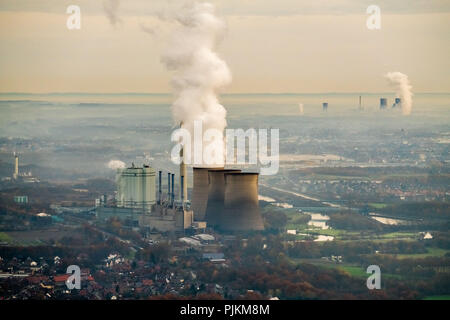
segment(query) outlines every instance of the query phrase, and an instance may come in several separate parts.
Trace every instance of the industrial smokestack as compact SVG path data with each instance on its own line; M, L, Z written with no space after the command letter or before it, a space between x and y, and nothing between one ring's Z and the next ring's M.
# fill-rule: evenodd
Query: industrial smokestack
M171 205L173 208L174 203L174 199L175 195L174 190L174 182L175 174L172 174L172 180L171 184L172 182L171 188L172 186L171 197Z
M184 203L185 199L184 196L184 183L185 177L183 176L181 176L181 181L180 185L181 189L180 195L181 193L181 201L182 207L184 210Z
M219 229L225 231L240 231L263 230L264 228L263 221L259 210L258 199L258 173L225 173L225 185L224 212Z
M181 190L180 195L180 200L187 199L187 179L186 166L184 162L184 152L183 148L181 148L180 153L180 157L181 161L180 166L180 186Z
M207 205L205 214L205 218L208 226L217 227L221 225L224 212L225 183L225 173L238 173L242 170L229 170L215 169L208 171L208 181L209 179L208 196Z
M170 184L171 174L172 173L168 172L168 187L167 191L168 201L169 205L171 202L171 189Z
M161 204L162 198L161 200L162 196L162 171L159 171L159 182L158 187L159 185L158 200L158 204Z
M208 170L217 169L224 169L223 167L217 168L207 168L201 167L203 168L193 167L193 191L192 195L191 208L194 213L194 219L197 221L203 221L205 217L205 213L208 199Z
M15 164L13 176L14 179L17 179L19 175L19 158L18 154L15 153L14 155L15 157Z

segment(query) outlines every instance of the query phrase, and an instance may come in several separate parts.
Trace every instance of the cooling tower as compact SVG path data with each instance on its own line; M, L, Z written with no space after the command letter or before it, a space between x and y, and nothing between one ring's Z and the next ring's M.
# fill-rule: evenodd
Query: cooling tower
M205 212L207 204L208 196L208 170L217 169L224 169L223 167L219 168L193 167L193 190L192 195L191 208L194 213L194 220L199 221L203 221L205 217Z
M225 231L240 231L263 230L264 228L263 221L259 210L258 199L258 173L225 173L225 186L224 211L218 229Z
M205 218L208 226L217 227L221 226L224 210L225 184L225 173L240 173L242 170L232 170L234 169L226 170L218 169L208 170L208 179L209 183L207 204L205 214Z

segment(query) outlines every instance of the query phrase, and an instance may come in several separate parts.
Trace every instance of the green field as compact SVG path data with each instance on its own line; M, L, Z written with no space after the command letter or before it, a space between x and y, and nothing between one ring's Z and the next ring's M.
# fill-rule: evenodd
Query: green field
M12 242L12 238L10 236L3 232L0 232L0 242L12 243L10 242Z
M443 249L439 248L427 248L428 252L426 253L412 254L398 254L395 256L399 259L415 258L415 259L419 258L432 257L443 257L446 253L450 252L450 250Z
M414 238L418 238L419 234L416 232L391 232L393 233L389 233L381 234L379 237L383 239L395 239Z
M377 209L382 209L386 207L388 205L384 203L369 203L370 206Z
M424 300L450 300L450 295L442 295L438 296L429 296L424 298Z

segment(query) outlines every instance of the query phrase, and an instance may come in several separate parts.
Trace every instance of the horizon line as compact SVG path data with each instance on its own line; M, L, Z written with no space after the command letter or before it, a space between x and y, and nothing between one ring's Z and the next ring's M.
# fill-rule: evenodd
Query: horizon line
M173 95L173 92L17 92L11 91L13 92L0 92L0 95ZM326 91L322 92L240 92L218 93L218 95L306 95L329 94L350 94L361 95L368 94L366 95L381 94L395 94L395 92L389 91L391 92L382 91L378 92L374 91L368 92L360 92L356 91L350 92L343 91L341 92ZM436 91L425 91L421 92L416 92L413 94L450 94L450 92Z

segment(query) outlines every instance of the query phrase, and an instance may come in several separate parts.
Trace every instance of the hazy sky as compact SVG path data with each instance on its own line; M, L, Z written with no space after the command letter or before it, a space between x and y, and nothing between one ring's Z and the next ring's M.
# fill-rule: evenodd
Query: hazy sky
M233 82L224 92L360 92L391 91L382 75L390 71L399 71L408 75L415 92L450 92L450 1L430 0L381 1L341 0L328 1L272 0L216 0L217 12L227 23L227 32L218 49L221 56L228 64L233 74ZM170 25L164 18L175 1L159 0L121 0L118 14L122 22L114 26L110 24L103 9L103 0L0 0L0 92L169 92L170 74L160 62L160 56L165 47ZM381 30L367 30L367 8L371 3L381 7ZM81 30L68 30L66 8L72 4L81 6ZM142 25L153 34L142 32Z

